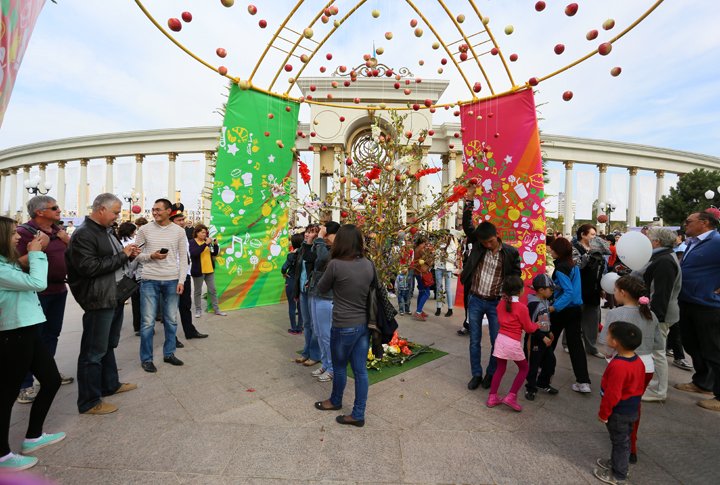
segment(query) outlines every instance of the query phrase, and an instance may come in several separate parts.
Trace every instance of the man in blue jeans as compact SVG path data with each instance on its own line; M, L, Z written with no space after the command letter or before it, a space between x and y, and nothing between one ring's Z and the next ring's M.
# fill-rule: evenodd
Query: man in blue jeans
M519 254L515 248L503 243L497 235L496 227L491 222L483 222L476 227L473 224L472 217L476 186L470 185L465 201L463 215L463 229L472 248L460 277L465 290L469 293L468 312L470 331L470 342L469 349L472 377L468 384L468 389L474 390L482 383L483 388L489 388L495 371L496 361L492 354L499 327L496 308L501 296L502 283L505 277L512 275L521 276L521 270ZM484 379L481 362L482 321L484 316L488 318L491 347L491 354Z
M136 244L144 250L138 257L142 267L142 280L140 289L142 322L141 329L140 359L143 370L153 373L158 371L153 362L153 336L156 313L159 305L162 305L162 316L165 334L163 350L164 362L176 366L185 364L174 355L176 350L177 315L179 295L183 293L184 285L188 269L187 248L187 239L184 229L170 221L172 203L166 199L157 199L154 204L152 210L154 221L141 227L136 236Z
M103 401L102 397L136 389L138 385L119 382L118 371L114 353L119 341L123 316L124 302L118 300L117 283L121 280L129 260L141 252L134 243L124 248L111 228L121 211L122 203L114 194L105 193L97 196L93 203L91 215L86 217L84 222L74 233L65 256L68 274L68 283L75 299L84 310L83 327L77 373L78 393L77 405L80 413L101 415L115 412L118 408L114 405Z
M304 236L304 240L297 256L294 281L296 298L300 306L300 312L303 318L305 345L302 351L301 356L295 359L296 363L302 364L307 367L315 366L320 360L320 350L318 338L313 329L309 300L309 280L313 270L314 266L312 259L312 245L319 232L319 227L315 223L307 226Z

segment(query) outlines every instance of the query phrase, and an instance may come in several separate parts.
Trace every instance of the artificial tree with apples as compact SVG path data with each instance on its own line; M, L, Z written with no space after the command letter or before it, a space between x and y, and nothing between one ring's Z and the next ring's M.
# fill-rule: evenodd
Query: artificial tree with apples
M338 210L342 223L356 224L365 236L368 256L375 264L381 281L392 282L400 267L402 244L411 246L418 235L426 233L431 220L445 216L452 205L460 201L467 191L466 184L471 182L459 178L437 191L428 188L422 195L418 190L419 181L424 177L440 172L440 168L429 167L423 152L423 144L428 136L428 129L415 133L405 129L404 122L406 117L391 109L387 125L376 118L373 124L372 137L377 149L363 159L355 159L351 156L338 159L335 177L338 187L323 200L311 192L306 200L297 202L310 217L319 220L326 218L329 211ZM304 163L300 162L302 180L309 185L310 177Z

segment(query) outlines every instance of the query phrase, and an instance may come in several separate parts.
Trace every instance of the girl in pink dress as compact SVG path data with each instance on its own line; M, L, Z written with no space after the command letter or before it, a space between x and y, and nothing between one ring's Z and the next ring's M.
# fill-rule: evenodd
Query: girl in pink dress
M497 308L499 331L495 344L493 355L497 360L497 368L493 378L487 402L487 407L493 407L502 403L507 405L519 413L523 408L517 401L517 394L527 375L529 366L522 348L522 332L533 333L539 329L538 325L531 321L527 306L519 301L524 289L523 280L518 276L508 276L503 282L502 290L503 296ZM508 394L504 398L500 398L497 393L506 369L508 360L513 360L518 367L518 374L515 378Z

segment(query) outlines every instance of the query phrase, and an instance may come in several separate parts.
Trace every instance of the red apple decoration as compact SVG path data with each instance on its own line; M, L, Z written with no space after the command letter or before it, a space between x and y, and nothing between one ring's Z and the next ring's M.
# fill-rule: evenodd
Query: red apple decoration
M326 56L326 58L328 61L332 60L333 56L332 53L327 53Z
M418 229L415 227L411 227L409 230L409 232L413 235L415 235L417 233Z
M393 86L395 89L399 89L401 86L402 85L398 82L395 82L393 85Z
M440 62L442 65L446 65L448 61L447 60L446 58L442 58Z
M608 220L608 216L605 214L601 214L597 216L597 221L602 224L606 223Z
M500 50L496 47L492 47L494 48L491 48L490 53L493 55L498 55L499 51Z
M412 105L412 109L415 111L419 111L420 107L420 105L416 103Z
M471 178L469 181L470 184L473 185L478 185L479 183L479 182L478 178Z
M287 72L291 72L293 68L291 64L287 64L284 66L284 70Z
M227 53L226 49L222 48L217 48L216 51L216 55L221 58L225 58L227 54Z
M565 14L568 16L573 16L577 13L578 9L578 4L576 3L571 3L566 6L565 10Z
M480 82L475 82L473 86L473 92L478 93L481 91L482 87Z
M341 215L342 218L347 218L349 214L347 211L341 211L340 215Z
M411 89L407 88L404 89L404 94L406 95L410 95L412 93Z
M182 25L179 19L175 18L170 18L167 23L169 29L175 32L179 32L182 28Z
M264 29L265 28L267 27L267 21L263 19L261 19L258 23L259 27Z
M531 77L528 82L530 86L537 86L539 83L539 79L538 81L537 77Z
M606 42L599 45L598 49L598 53L601 55L605 56L609 54L611 52L612 48L612 43L608 42Z
M535 10L539 12L543 11L546 7L546 3L543 1L537 1L535 5Z
M257 8L255 5L249 4L251 5L248 5L247 9L250 15L255 15L257 12Z
M411 19L410 24L411 28L415 28L418 24L418 21L415 19Z
M265 137L269 137L270 136L270 132L269 131L265 131L264 134Z
M568 90L563 93L562 97L564 101L570 101L573 97L573 92Z
M589 30L586 35L586 39L590 41L593 40L597 38L599 34L598 30L595 29Z
M468 54L465 52L461 52L459 56L461 62L463 62L467 60L468 58Z
M268 113L267 117L269 118L267 119L274 119L274 114L272 113Z
M226 7L229 8L233 6L235 1L236 0L221 0L221 4Z
M227 75L228 70L227 67L223 66L219 66L218 68L218 72L219 74L224 76Z
M316 89L316 85L312 84L309 87L309 88L311 92L315 92L317 88Z
M185 12L182 12L181 17L184 22L188 23L192 21L192 16L191 12L187 11L183 11Z
M618 66L614 67L613 67L610 72L613 77L616 77L620 75L622 71L622 68Z
M351 166L353 165L353 160L349 157L347 157L345 162L346 166L350 167Z
M428 130L428 134L429 136L433 136L435 134L434 130L430 129L432 130Z
M608 19L604 21L602 25L603 29L607 31L612 29L615 25L615 20L613 19Z
M424 101L424 105L427 107L431 107L432 105L432 100L430 99L425 99Z
M405 137L409 139L412 138L413 134L412 131L406 131L405 136Z
M344 116L340 116L339 119L340 122L344 122L345 121L345 117Z
M509 56L509 60L512 62L516 62L518 59L518 55L515 53L514 53Z
M555 45L554 50L555 54L559 55L563 53L565 49L565 46L562 44L560 43Z

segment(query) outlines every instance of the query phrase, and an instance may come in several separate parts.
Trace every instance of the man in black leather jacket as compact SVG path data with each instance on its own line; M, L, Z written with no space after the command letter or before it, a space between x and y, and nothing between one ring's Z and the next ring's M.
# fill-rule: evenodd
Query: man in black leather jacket
M519 252L514 247L504 244L498 236L495 226L489 222L483 222L476 227L472 223L472 214L474 206L475 186L471 186L466 196L463 214L463 228L468 240L468 244L472 244L472 249L463 268L460 278L465 292L469 293L468 304L468 314L470 330L470 342L469 349L472 377L468 384L468 389L475 390L482 382L483 388L489 388L496 368L496 361L492 354L499 327L496 308L501 296L502 280L509 275L521 276ZM482 316L488 317L491 346L490 357L484 380L481 363Z
M116 406L103 401L101 397L136 389L136 384L120 383L114 353L119 341L123 317L124 302L118 302L117 285L129 260L141 252L135 244L123 248L111 228L121 212L122 203L114 194L105 193L97 196L92 205L92 213L74 233L65 255L68 272L68 281L72 294L85 312L83 316L83 330L78 361L77 379L78 385L78 411L83 414L107 414L118 410Z

